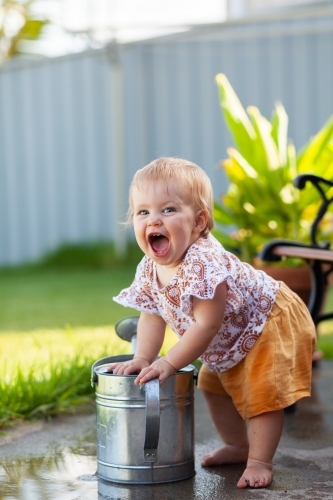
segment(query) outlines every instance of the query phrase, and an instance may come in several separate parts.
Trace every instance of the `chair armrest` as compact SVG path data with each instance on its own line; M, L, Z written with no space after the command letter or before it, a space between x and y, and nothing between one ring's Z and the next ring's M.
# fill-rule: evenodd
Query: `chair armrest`
M329 250L310 248L305 248L294 246L286 246L282 245L276 247L272 250L274 255L282 257L288 257L301 258L307 260L316 260L329 263L329 262L333 262L333 251Z
M294 254L304 250L315 250L319 247L313 247L304 243L290 240L276 239L278 240L273 240L265 244L261 250L258 256L262 261L276 262L281 261L283 256L284 257L290 256L295 257L299 256ZM281 248L283 249L281 252ZM291 256L290 251L292 254Z
M264 261L276 262L281 261L283 257L289 257L300 258L306 260L318 260L324 262L333 262L333 250L319 248L299 242L284 240L273 240L265 245L259 254L259 258Z

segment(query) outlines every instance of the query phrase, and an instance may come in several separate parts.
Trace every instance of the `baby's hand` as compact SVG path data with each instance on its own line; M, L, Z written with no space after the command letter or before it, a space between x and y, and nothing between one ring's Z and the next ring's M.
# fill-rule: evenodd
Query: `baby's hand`
M108 366L107 371L117 375L127 375L135 373L140 373L143 368L149 367L150 363L146 359L138 357L139 358L134 358L130 361L114 363Z
M168 362L163 357L153 362L150 366L143 368L134 382L136 384L143 384L154 378L159 378L160 384L161 386L165 381L166 379L175 374L177 370Z

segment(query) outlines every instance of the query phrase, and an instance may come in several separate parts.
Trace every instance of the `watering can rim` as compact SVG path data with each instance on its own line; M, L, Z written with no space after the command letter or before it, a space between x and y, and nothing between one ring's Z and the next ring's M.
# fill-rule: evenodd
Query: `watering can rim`
M98 375L103 375L112 376L133 378L137 376L136 374L122 375L113 375L111 372L107 373L98 373L97 370L100 367L108 364L115 361L114 357L119 361L125 361L129 360L133 358L134 354L124 354L122 355L105 357L98 360L92 365L91 370L91 386L94 387L94 384L98 382ZM187 374L192 371L195 382L197 384L198 374L198 369L192 364L190 364L177 371L175 375L179 376Z

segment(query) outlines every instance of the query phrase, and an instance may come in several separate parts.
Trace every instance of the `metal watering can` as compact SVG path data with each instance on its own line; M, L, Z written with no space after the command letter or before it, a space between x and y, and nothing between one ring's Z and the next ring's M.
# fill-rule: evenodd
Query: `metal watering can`
M114 375L106 370L111 363L133 359L133 354L102 358L92 366L92 385L95 389L96 399L97 433L97 476L105 481L130 484L150 484L177 481L191 477L195 474L194 463L194 381L197 376L197 369L192 365L188 365L171 377L160 387L158 379L154 379L142 386L134 385L135 375ZM119 321L116 326L116 332L122 338L131 342L135 345L138 317L130 317Z

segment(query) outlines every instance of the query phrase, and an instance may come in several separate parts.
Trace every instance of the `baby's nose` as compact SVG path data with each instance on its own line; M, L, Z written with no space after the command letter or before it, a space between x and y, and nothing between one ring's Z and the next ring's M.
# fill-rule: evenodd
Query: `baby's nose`
M151 214L147 223L148 226L159 226L161 225L161 221L159 217L159 216Z

